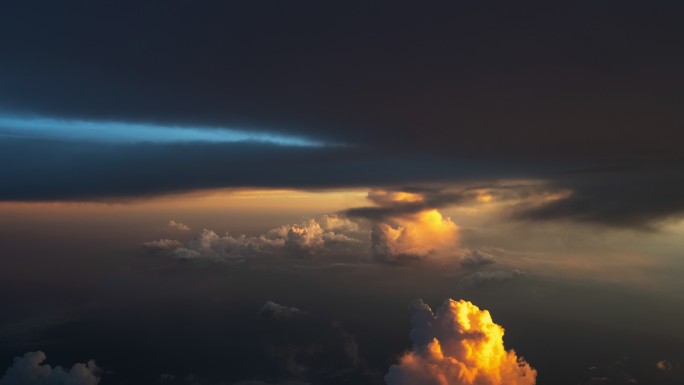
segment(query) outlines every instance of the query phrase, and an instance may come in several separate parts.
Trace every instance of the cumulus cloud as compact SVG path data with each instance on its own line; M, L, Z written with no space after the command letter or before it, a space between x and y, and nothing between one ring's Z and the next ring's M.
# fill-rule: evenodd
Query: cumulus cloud
M290 307L282 305L276 303L271 301L267 301L259 311L257 314L260 317L264 318L287 319L295 317L304 314L303 311L295 307Z
M334 215L325 215L318 219L311 219L300 224L284 225L257 236L251 236L241 235L235 236L228 233L220 235L211 230L205 229L201 232L198 238L185 244L172 240L164 239L144 244L148 248L168 252L173 258L184 259L193 259L202 258L218 260L241 260L253 257L274 256L292 256L303 257L333 253L342 254L349 254L358 250L363 235L357 224L346 218Z
M366 220L372 222L371 241L371 253L377 260L393 262L408 258L419 258L441 256L453 253L458 241L458 226L449 218L442 215L437 208L445 205L447 201L453 203L462 198L460 194L440 193L432 190L420 189L409 189L396 191L379 189L374 189L369 192L367 197L375 206L349 209L345 213L351 218Z
M463 300L457 301L449 299L435 313L419 298L411 304L411 316L412 326L410 337L413 343L413 349L400 357L399 363L391 367L384 380L390 385L534 385L536 380L536 371L512 350L505 350L503 342L504 329L493 322L489 312Z
M142 245L146 248L157 251L169 250L173 250L182 247L182 243L177 240L167 239L160 239L155 241L146 242Z
M395 261L404 257L422 257L444 255L454 252L457 245L458 235L458 226L449 218L445 218L438 210L434 209L392 219L390 223L381 222L374 225L371 235L371 250L376 258L386 261Z
M170 220L167 224L165 228L168 230L181 231L190 231L191 229L190 227L183 223L174 221L175 220Z
M0 385L97 385L100 380L99 374L100 370L93 360L86 363L76 363L68 370L59 366L53 367L43 363L46 359L46 354L40 350L35 352L29 352L20 357L14 357L13 366L9 367L0 381Z
M462 255L460 263L463 266L478 266L492 264L496 262L496 258L492 255L479 250L471 250L466 253Z
M464 285L471 286L477 286L489 283L498 282L502 282L512 280L523 277L527 277L527 272L516 269L509 271L498 270L494 271L480 271L464 276L461 281Z

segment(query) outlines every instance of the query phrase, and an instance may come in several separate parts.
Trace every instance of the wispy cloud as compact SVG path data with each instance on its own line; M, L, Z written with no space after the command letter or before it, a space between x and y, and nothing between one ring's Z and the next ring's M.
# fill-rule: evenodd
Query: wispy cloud
M0 116L0 136L55 139L69 141L79 141L105 143L167 143L190 142L224 143L247 142L265 143L282 146L321 147L330 144L300 136L270 133L263 131L256 131L252 128L237 128L169 125L116 121L95 121L32 116L6 116Z

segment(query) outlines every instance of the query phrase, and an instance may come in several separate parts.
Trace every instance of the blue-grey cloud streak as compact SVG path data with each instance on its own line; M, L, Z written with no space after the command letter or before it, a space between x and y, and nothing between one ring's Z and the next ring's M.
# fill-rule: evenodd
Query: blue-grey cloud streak
M167 143L190 142L221 143L252 142L285 146L322 147L327 143L298 136L257 131L246 129L238 129L214 127L179 126L142 123L111 121L94 121L71 119L60 119L48 117L0 115L0 138L4 136L24 138L47 139L86 142L111 143Z

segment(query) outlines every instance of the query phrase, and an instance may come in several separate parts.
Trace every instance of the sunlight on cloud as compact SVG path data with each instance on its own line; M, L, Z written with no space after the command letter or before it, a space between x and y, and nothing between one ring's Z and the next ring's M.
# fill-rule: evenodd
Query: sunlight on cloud
M398 364L391 367L385 378L387 385L534 385L536 380L536 371L512 350L505 350L503 341L504 329L493 321L488 310L481 310L471 302L448 300L435 313L419 298L411 304L412 320L412 329L410 335L413 342L413 349L402 356Z
M404 257L429 257L453 255L458 241L458 226L449 218L443 216L436 208L422 208L415 211L402 214L400 209L409 205L425 202L425 196L419 193L373 189L368 194L368 199L381 207L398 209L396 215L388 215L385 219L374 224L371 235L372 251L376 258L386 261L395 261Z
M372 245L374 254L382 259L391 261L401 256L440 256L446 253L453 253L458 241L458 227L450 218L446 218L436 209L420 211L415 214L394 218L390 221L395 224L379 223L374 226L372 234Z
M252 131L244 129L233 129L216 127L164 125L154 124L107 121L94 121L32 117L0 116L0 136L55 139L61 140L115 143L167 143L190 142L224 143L247 142L265 143L283 146L320 147L331 145L338 145L296 136Z

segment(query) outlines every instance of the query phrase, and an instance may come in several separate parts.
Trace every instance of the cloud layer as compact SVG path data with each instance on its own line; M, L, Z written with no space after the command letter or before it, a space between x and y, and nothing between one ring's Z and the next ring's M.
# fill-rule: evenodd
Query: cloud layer
M339 258L372 259L382 262L399 262L412 259L429 259L456 258L459 236L458 225L425 202L426 198L424 194L384 190L372 190L367 197L377 205L369 209L385 210L381 217L371 216L348 215L351 210L338 214L326 215L297 224L284 225L257 236L251 236L226 234L220 235L211 230L204 229L195 240L183 244L176 240L164 239L143 243L146 248L170 253L174 258L190 260L201 258L228 261L239 261L255 257L291 257L306 258L328 256ZM185 225L171 221L166 228L189 230Z
M326 256L332 254L338 256L343 255L350 256L358 253L363 235L357 224L347 219L333 215L325 215L317 220L311 219L300 224L284 225L257 236L234 235L228 234L220 235L213 231L204 228L197 239L191 241L184 245L176 240L163 239L145 243L145 247L170 253L172 257L180 259L196 259L200 258L221 261L240 261L256 257L296 257L301 258Z
M536 380L536 371L512 350L505 351L503 340L504 329L493 322L488 311L480 309L472 303L463 300L457 301L449 299L435 313L421 300L415 300L411 305L411 315L412 327L410 335L414 348L400 357L399 363L391 367L385 378L388 385L534 385Z

